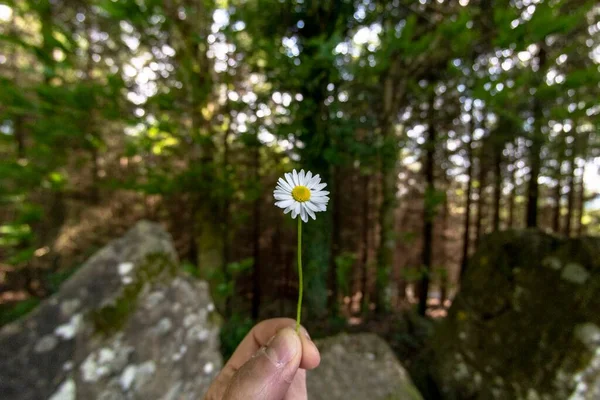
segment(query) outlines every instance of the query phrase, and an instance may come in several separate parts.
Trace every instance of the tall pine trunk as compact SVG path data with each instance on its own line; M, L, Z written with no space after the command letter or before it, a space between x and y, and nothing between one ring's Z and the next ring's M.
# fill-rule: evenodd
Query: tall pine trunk
M537 91L533 100L533 109L534 127L529 155L530 157L530 178L527 196L526 225L528 228L537 227L538 221L538 210L539 188L538 180L541 168L541 152L544 139L544 135L542 131L543 119L543 109L539 93ZM539 69L537 73L540 76L544 76L547 57L543 42L540 46L538 57L539 61ZM541 77L538 83L538 89L542 84Z
M447 194L449 192L446 188L443 205L442 224L442 251L443 261L441 267L443 268L440 272L440 306L444 308L444 303L448 296L448 270L447 233L449 226L449 220L450 214L449 203ZM444 174L445 178L448 175Z
M487 184L487 166L482 154L480 154L479 161L479 174L478 181L479 185L478 190L477 209L475 227L475 244L476 248L479 245L480 239L483 233L483 220L485 217L485 191Z
M474 154L473 143L473 115L471 115L468 131L467 153L468 165L466 173L467 175L467 181L465 211L463 237L463 242L460 275L462 279L466 271L469 253L471 230L470 232L471 222L472 192Z
M230 215L231 199L230 195L226 194L223 200L221 213L222 225L222 239L222 270L225 282L230 280L228 266L230 261L231 231ZM221 171L223 175L223 179L224 185L228 186L231 185L229 172L230 164L230 153L229 138L232 132L231 127L231 116L227 126L223 138L222 147L223 145L223 155ZM226 300L224 315L227 317L231 315L231 299ZM229 116L230 110L229 103L227 102L225 106L224 112ZM256 319L254 315L254 306L252 309L252 315L254 319Z
M337 274L337 259L340 254L341 244L341 196L340 177L341 173L339 167L335 166L333 169L333 183L334 187L332 191L332 236L331 255L332 261L330 265L328 276L328 295L327 306L330 316L336 316L339 312L339 305L338 300L339 292Z
M494 161L494 189L493 212L493 222L492 229L494 232L499 231L500 227L501 217L500 213L501 213L502 185L502 147L498 146L495 150Z
M583 221L585 205L585 183L584 179L585 171L585 162L581 168L581 176L579 180L578 199L577 205L578 209L577 216L577 236L582 236L584 233L584 226Z
M386 295L386 285L389 284L395 249L395 217L397 181L398 142L393 127L393 123L399 96L402 90L395 87L392 77L399 67L396 62L392 62L392 66L386 77L382 79L383 91L383 108L380 126L383 143L380 159L381 191L382 198L379 215L379 245L377 255L376 290L376 310L380 312L385 311L388 307Z
M516 179L516 162L513 162L510 173L510 181L511 189L509 194L508 203L508 216L507 227L510 229L514 228L515 214L515 205L517 192Z
M572 232L572 224L573 216L575 205L575 184L576 186L575 178L576 164L575 166L576 157L577 141L575 137L574 137L570 147L569 162L569 174L567 180L568 191L567 198L567 211L565 217L564 233L567 237L571 236Z
M560 224L561 208L562 192L561 194L562 186L562 178L560 170L561 170L562 163L560 160L559 163L556 180L556 184L554 188L554 205L552 225L552 230L555 232L560 232Z
M434 110L434 103L435 95L432 94L429 102L428 119L428 135L425 144L425 149L426 153L424 167L426 186L424 201L423 228L422 273L419 295L419 302L418 311L420 315L425 316L427 308L427 304L432 264L433 236L433 225L435 213L435 205L433 200L435 196L434 167L435 162L436 136L436 130L434 122L435 115Z
M253 204L253 260L252 285L253 289L252 298L252 306L251 313L254 320L258 319L260 311L261 297L261 271L260 248L260 238L261 230L260 226L261 214L261 196L259 194ZM253 157L253 164L254 174L253 179L258 186L260 182L260 151L259 142L255 144L256 148Z
M363 187L362 218L361 230L362 232L362 245L361 260L360 264L362 269L361 282L361 288L362 298L361 300L363 309L361 310L366 314L369 310L369 295L368 280L369 274L368 261L369 239L369 213L370 201L369 203L370 195L369 188L370 178L368 175L364 175L363 180Z

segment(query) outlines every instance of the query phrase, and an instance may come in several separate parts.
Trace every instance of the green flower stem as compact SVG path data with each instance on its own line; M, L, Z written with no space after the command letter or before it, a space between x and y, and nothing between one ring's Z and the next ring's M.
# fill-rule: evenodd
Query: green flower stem
M297 309L296 332L299 333L300 324L303 293L303 282L302 259L302 221L299 214L298 217L298 246L297 250L298 264L299 286L299 291Z

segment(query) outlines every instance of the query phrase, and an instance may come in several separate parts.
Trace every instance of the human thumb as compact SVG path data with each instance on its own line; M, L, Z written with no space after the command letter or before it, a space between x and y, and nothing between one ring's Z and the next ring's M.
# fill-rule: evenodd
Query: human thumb
M274 400L283 400L299 367L302 356L302 345L298 335L292 328L284 328L277 333L268 343L266 347L262 348L235 373L224 396L224 400L251 400L255 399Z

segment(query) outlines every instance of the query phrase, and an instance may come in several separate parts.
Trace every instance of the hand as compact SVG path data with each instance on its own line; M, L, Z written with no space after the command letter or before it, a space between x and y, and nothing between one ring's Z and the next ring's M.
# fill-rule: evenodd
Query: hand
M239 345L230 359L211 385L204 400L307 400L306 379L306 371L317 367L320 361L320 355L315 345L311 340L306 330L302 326L298 335L295 331L295 321L287 318L277 318L264 321L254 326Z

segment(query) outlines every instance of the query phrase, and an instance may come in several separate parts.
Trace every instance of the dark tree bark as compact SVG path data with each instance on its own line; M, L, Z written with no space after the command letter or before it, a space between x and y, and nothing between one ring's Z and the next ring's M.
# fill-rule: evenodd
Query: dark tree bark
M423 270L420 287L418 313L423 316L426 314L432 262L433 228L433 221L435 213L435 206L431 200L435 193L434 171L436 142L436 128L434 122L435 115L434 110L434 101L435 97L433 94L429 102L428 131L428 135L425 144L425 157L424 170L426 183L426 187L424 203L424 214L422 264Z
M26 156L25 132L24 127L23 119L20 115L14 118L14 135L17 149L16 153L18 159L24 159Z
M500 213L501 211L502 185L502 147L498 146L495 150L494 161L494 189L493 212L493 222L492 229L494 232L499 231L500 227L501 217Z
M512 169L510 172L510 179L511 189L508 200L508 216L507 227L510 229L514 228L515 204L517 191L516 182L516 162L514 162L511 167Z
M369 295L368 280L369 274L368 261L369 239L369 213L370 201L369 203L370 195L369 191L370 185L370 178L367 174L362 177L364 190L363 194L362 213L362 243L361 262L360 264L362 269L361 282L361 287L363 312L367 313L369 311L368 306L369 300L370 302Z
M555 232L560 232L560 224L561 208L562 192L561 194L562 186L562 178L560 170L562 163L559 162L559 169L558 174L556 178L556 185L554 188L554 205L552 225L552 230Z
M485 191L487 184L487 167L486 163L482 154L480 154L479 161L479 175L478 179L479 183L478 191L477 208L476 218L475 233L475 246L478 247L480 239L483 233L483 220L485 217Z
M440 306L443 307L446 300L448 296L448 263L447 242L447 238L446 234L448 230L450 209L449 211L449 203L446 189L446 194L444 198L442 220L442 241L443 239L442 247L443 263L442 267L443 269L440 273Z
M577 230L577 236L583 236L584 225L582 220L584 215L585 199L585 183L584 179L585 169L585 162L581 169L581 176L579 180L578 199L577 205L578 209L577 214L577 223L578 221Z
M251 313L254 320L258 319L260 311L261 297L261 280L260 239L260 222L261 214L260 210L261 200L261 196L257 196L253 205L253 271L252 278L253 284L252 307ZM253 157L254 159L254 178L255 182L260 182L260 148L257 142Z
M468 178L466 192L465 196L466 198L463 237L463 241L460 276L462 278L466 272L471 238L471 230L470 232L471 222L472 190L474 157L473 140L473 115L471 115L471 119L469 123L468 132L467 152L468 164L466 173Z
M538 180L541 168L541 154L544 138L542 130L543 116L543 108L538 93L535 94L533 102L533 107L534 129L530 149L530 176L527 199L526 226L529 228L537 227L538 221L538 209L539 187ZM542 43L538 54L539 66L538 75L543 76L545 69L546 61L547 57L545 48ZM538 86L541 87L541 79Z
M556 185L553 192L554 202L554 206L552 224L552 230L555 232L560 232L561 203L562 201L562 178L563 180L562 172L562 168L564 160L564 146L566 142L563 137L559 144L557 162L558 163L556 171L555 181Z
M340 253L341 241L341 202L340 195L341 191L340 184L340 167L333 167L333 185L335 186L332 191L332 210L333 214L332 219L332 236L331 259L328 275L328 302L327 306L329 311L329 315L333 316L337 315L339 311L338 295L337 265L336 260Z
M577 142L575 137L574 137L570 147L569 160L569 174L567 180L568 191L567 198L567 212L565 216L564 233L567 237L571 236L572 232L572 224L573 216L575 205L575 184L576 186L575 178L576 164L575 166L576 156Z
M230 231L231 227L230 218L231 198L228 193L223 200L221 213L222 225L222 239L222 269L225 282L230 279L228 268L230 261L231 232ZM231 127L231 121L229 121L224 135L222 144L223 148L223 155L222 166L223 180L226 186L230 184L229 167L230 147L228 142L232 132ZM231 315L231 299L227 299L224 312L226 316ZM254 313L259 310L254 308L254 300L253 298L252 316L255 321L259 315ZM230 109L229 104L227 102L223 113L229 115ZM258 252L253 255L255 262L258 256ZM257 215L253 215L253 219L257 219Z

